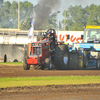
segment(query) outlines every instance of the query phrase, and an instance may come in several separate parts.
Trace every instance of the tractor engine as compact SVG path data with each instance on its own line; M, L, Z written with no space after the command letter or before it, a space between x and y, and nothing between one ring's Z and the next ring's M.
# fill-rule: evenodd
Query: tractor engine
M27 66L31 67L29 66L32 65L33 65L34 69L39 69L37 68L42 69L45 67L43 66L45 62L45 59L50 57L49 46L49 40L43 40L41 41L33 42L28 45L28 53L27 62Z

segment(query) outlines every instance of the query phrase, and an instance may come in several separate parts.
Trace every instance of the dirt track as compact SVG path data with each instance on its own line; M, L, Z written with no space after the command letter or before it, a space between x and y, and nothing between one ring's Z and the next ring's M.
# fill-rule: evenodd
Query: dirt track
M95 76L100 75L100 70L34 70L31 66L30 70L23 70L23 67L21 66L0 66L0 77L31 77L46 76L69 76L73 75L73 76L75 75L78 76L76 75L83 76L87 75L92 76L90 75L94 76L93 75Z
M84 100L100 100L100 84L89 84L87 85L62 85L64 86L59 85L39 86L20 87L4 88L0 88L0 99L3 100L35 100L67 100ZM33 68L29 68L31 69L27 71L23 70L22 66L1 66L0 64L0 77L31 77L36 76L34 77L41 76L61 76L80 75L82 76L87 75L92 76L90 75L100 76L100 71L98 70L48 70L34 70Z

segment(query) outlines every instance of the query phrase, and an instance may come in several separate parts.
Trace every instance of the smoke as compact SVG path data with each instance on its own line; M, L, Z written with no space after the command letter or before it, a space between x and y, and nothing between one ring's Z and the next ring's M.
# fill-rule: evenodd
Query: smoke
M50 14L53 12L57 12L59 10L61 2L61 0L39 0L37 9L36 10L36 16L35 25L35 29L39 29L37 30L42 29L46 29L47 25L48 25L48 21L50 17Z
M57 7L58 9L61 3L61 1L59 0L39 0L39 4L42 6L44 6L48 7L52 10L56 9L57 11Z

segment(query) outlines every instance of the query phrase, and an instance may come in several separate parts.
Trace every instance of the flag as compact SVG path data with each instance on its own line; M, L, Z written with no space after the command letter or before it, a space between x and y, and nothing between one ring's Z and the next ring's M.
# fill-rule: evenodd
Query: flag
M31 38L33 37L33 27L31 27L28 32L28 37Z
M34 23L34 19L32 19L31 25L33 28Z
M31 41L33 41L33 37L34 25L34 21L36 21L36 14L34 10L33 18L31 23L31 27L28 32L28 36Z

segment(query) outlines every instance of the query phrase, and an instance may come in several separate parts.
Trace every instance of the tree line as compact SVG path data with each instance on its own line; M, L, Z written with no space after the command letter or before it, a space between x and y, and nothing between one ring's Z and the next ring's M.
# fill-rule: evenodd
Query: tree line
M15 1L12 2L12 3L8 1L4 2L2 1L4 0L0 0L1 4L0 5L0 28L18 28L18 3ZM41 10L40 5L38 4L34 6L33 5L31 2L25 1L24 2L20 2L20 29L23 30L29 30L29 29L31 26L32 21L33 17L33 7L35 10L35 12L38 12L38 10ZM41 29L55 28L56 26L56 13L53 13L53 15L50 11L49 14L50 12L49 17L47 21L46 23L45 21L44 25L40 24L42 25L41 27L40 25Z
M84 29L82 28L87 25L100 25L100 5L96 5L92 4L89 6L87 6L84 8L83 9L81 5L77 6L70 6L66 12L66 21L65 19L66 23L66 30L76 31L80 31ZM63 15L64 17L65 12L64 10ZM64 23L64 20L61 22Z
M0 28L18 28L18 3L15 1L14 0L11 4L8 0L7 2L3 2L1 7L0 8ZM24 30L29 29L30 28L33 15L32 16L33 8L33 4L27 1L23 1L25 2L20 2L20 28Z
M89 25L100 25L100 6L98 5L91 4L90 6L87 6L83 8L81 5L77 6L78 5L74 6L69 5L71 6L66 10L64 10L62 15L65 16L65 12L66 12L65 27L66 30L75 31L82 31L84 26ZM12 3L8 1L4 2L2 1L4 0L0 0L0 28L18 28L18 3L15 1L12 2ZM33 18L33 7L35 10L36 13L37 11L42 9L38 8L41 6L38 4L34 6L31 2L25 1L24 2L20 2L20 29L23 30L27 30L31 27L31 23ZM41 29L56 28L57 28L56 19L56 11L55 13L49 12L49 17L45 23L45 24L41 26ZM64 18L61 22L63 25L64 27Z

